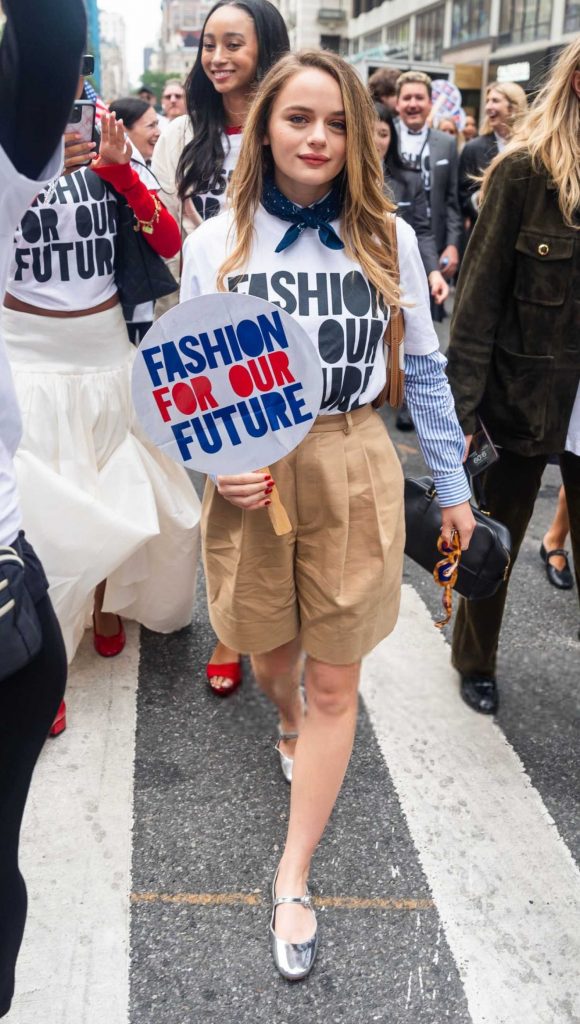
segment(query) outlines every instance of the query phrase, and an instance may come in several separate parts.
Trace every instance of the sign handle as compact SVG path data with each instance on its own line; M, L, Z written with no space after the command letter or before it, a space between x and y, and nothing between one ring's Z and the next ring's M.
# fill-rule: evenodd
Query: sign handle
M271 503L268 507L268 512L274 531L277 536L282 536L292 531L292 526L279 494L277 487L274 488L270 496ZM256 472L271 475L269 467L264 467Z

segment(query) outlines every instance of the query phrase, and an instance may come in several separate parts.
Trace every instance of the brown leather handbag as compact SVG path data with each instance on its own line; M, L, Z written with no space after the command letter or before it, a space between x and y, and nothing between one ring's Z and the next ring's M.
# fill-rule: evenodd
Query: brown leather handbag
M402 309L397 306L391 306L389 321L383 339L386 368L386 383L382 390L372 403L373 408L379 408L387 403L394 408L398 408L402 405L404 397L404 338L405 334L404 315ZM394 252L396 265L396 279L399 284L400 277L396 225L396 216L389 216L387 223L390 237L390 242Z

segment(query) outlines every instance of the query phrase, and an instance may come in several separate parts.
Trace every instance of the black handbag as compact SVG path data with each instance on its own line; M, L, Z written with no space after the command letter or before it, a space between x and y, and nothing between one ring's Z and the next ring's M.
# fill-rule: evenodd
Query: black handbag
M116 197L118 205L118 228L115 264L115 280L126 319L131 320L135 306L161 298L176 291L179 286L163 259L150 247L143 237L142 232L135 230L136 221L133 211L124 196L108 185Z
M12 546L0 547L0 682L8 678L23 668L40 652L43 641L42 629L32 595L27 585L27 567L18 541Z
M491 597L507 578L511 556L511 537L507 527L474 506L473 513L477 524L468 549L461 554L455 591L467 599L478 600ZM406 528L405 554L431 573L441 558L437 545L442 523L441 512L432 478L422 477L418 479L406 478L404 496Z

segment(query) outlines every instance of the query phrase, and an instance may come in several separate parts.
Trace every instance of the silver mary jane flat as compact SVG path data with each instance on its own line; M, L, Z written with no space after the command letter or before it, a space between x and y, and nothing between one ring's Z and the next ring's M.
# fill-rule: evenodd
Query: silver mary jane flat
M291 981L298 981L303 979L310 973L316 958L318 946L318 934L316 917L312 904L311 896L307 890L305 895L300 897L276 897L277 869L272 886L272 897L273 905L270 929L272 955L276 968L283 977ZM307 907L311 912L314 918L315 928L312 937L304 942L296 944L285 942L277 937L274 930L276 910L282 904L295 904Z
M296 732L287 733L282 731L278 727L278 740L274 748L278 752L282 773L286 781L291 784L292 780L293 766L294 760L283 753L280 747L281 741L297 739L299 734Z

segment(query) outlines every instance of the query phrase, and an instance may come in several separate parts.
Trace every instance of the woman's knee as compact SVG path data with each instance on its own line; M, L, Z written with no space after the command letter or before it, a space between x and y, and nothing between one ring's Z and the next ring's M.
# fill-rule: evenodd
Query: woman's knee
M349 712L357 705L358 697L358 687L360 672L360 664L345 666L334 666L309 659L306 672L306 690L309 709L313 708L323 714L331 716L339 716Z

